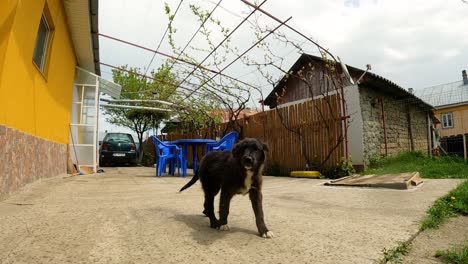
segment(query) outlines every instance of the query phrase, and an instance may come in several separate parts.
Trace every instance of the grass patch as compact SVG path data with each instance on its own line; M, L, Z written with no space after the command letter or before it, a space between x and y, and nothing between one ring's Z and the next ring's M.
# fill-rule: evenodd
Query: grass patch
M442 251L440 250L436 252L435 257L439 258L441 260L445 263L449 263L458 264L468 263L468 243L466 243L466 244L453 247L451 249Z
M409 252L411 248L411 246L409 242L399 242L397 247L393 249L388 250L384 248L382 252L383 252L384 257L379 261L378 262L379 264L392 263L402 263L403 259L403 256L407 255Z
M443 196L436 201L428 211L427 215L422 221L420 229L423 230L430 228L435 228L439 227L442 223L450 217L457 215L457 214L468 215L468 180L459 185L445 196Z
M442 179L468 179L468 163L463 158L456 156L431 157L420 152L404 152L396 156L381 158L377 157L370 160L370 166L363 174L379 174L400 173L418 171L423 178ZM437 228L450 217L460 214L468 215L468 180L458 186L446 195L438 199L428 211L427 216L423 219L420 229L423 230L430 228Z
M468 162L457 156L431 157L420 152L404 152L399 155L391 157L378 157L370 159L370 167L362 174L385 174L411 172L418 171L423 178L442 179L468 179ZM447 194L437 199L427 213L421 224L420 229L422 231L429 228L437 228L449 218L458 215L468 215L468 180L460 184L454 189ZM435 254L446 263L468 263L468 244L445 251L439 251ZM409 243L400 242L398 246L394 249L389 250L383 249L384 258L378 263L402 263L402 257L410 251Z
M381 174L398 173L418 171L422 177L426 178L441 179L459 178L468 179L468 163L462 158L457 156L453 156L431 157L420 152L404 152L399 155L390 157L381 158L375 157L370 160L370 167L363 174Z

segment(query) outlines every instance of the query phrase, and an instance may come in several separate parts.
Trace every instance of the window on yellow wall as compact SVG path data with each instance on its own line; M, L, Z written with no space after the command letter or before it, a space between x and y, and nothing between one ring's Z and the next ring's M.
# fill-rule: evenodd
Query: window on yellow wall
M442 128L452 128L454 124L453 123L453 114L451 113L445 113L441 115L442 123Z
M41 18L37 35L36 40L35 47L33 55L33 62L44 75L45 73L50 43L51 44L53 29L53 25L50 14L48 10L47 6L46 6L42 15Z

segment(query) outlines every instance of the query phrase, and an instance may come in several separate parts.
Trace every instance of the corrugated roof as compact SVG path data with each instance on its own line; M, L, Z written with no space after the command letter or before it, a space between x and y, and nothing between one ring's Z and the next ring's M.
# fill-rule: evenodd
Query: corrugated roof
M429 104L395 83L383 77L371 72L367 72L363 79L361 81L361 85L367 85L384 93L392 95L395 100L407 100L407 102L417 105L427 111L430 111L434 108ZM294 72L298 70L300 66L308 60L322 61L324 60L320 57L303 53L299 58L294 64L288 72ZM282 86L287 80L287 78L283 77L278 83L269 95L265 98L265 105L271 105L277 99L275 94ZM364 71L364 70L354 67L347 65L346 66L352 76L360 76Z
M433 86L421 89L415 89L414 94L423 100L437 108L441 108L454 105L461 104L468 104L468 85L463 85L463 81L459 81Z

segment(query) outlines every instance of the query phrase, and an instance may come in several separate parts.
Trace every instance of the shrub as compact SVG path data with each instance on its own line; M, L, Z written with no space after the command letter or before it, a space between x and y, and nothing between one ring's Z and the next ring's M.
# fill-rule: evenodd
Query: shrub
M266 171L265 169L263 175L274 176L281 176L281 168L280 164L276 161L274 161L270 164L268 165Z
M383 252L384 256L378 263L383 263L381 264L388 263L402 263L403 261L403 256L407 256L411 249L411 246L409 242L398 242L398 246L392 249L388 249L384 248L382 252Z
M148 152L143 152L143 157L141 161L141 165L147 167L153 167L155 163L155 156Z
M376 167L380 166L383 160L384 160L384 156L382 155L376 155L369 158L369 166L372 167Z
M330 172L331 171L324 170L323 174L332 179L336 179L351 175L355 173L356 172L353 166L353 164L351 158L347 159L343 157L341 161L340 162L336 164L335 168Z

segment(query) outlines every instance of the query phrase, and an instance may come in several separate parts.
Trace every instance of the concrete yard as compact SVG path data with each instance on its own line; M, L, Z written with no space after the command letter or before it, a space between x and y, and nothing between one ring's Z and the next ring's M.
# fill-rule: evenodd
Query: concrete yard
M33 184L24 191L0 202L0 263L372 263L382 256L382 249L396 247L397 241L406 240L416 233L420 220L434 200L456 186L459 180L425 180L423 184L412 190L394 190L323 186L324 180L272 177L264 177L264 208L267 225L276 235L274 239L265 239L258 236L248 196L237 196L233 199L229 219L230 231L219 231L210 229L208 219L202 216L203 195L199 183L182 193L177 192L189 179L178 177L154 177L154 169L138 167L105 168L107 173L69 177L57 177Z

